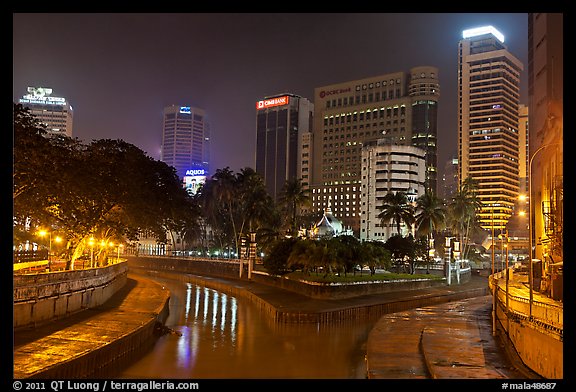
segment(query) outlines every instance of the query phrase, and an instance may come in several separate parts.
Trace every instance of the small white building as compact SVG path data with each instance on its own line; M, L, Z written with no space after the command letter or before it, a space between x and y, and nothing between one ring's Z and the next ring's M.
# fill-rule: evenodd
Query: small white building
M353 232L351 228L345 228L340 220L332 214L330 199L328 206L324 209L324 213L321 219L312 227L311 232L311 238L328 238L343 235L353 235Z
M425 151L417 147L387 144L381 139L362 148L361 201L360 241L375 240L385 241L396 233L395 223L391 221L382 225L379 217L384 197L388 193L403 192L407 194L410 201L415 202L416 198L424 194L425 190L425 175L426 171L425 156ZM402 236L413 232L413 228L402 224Z

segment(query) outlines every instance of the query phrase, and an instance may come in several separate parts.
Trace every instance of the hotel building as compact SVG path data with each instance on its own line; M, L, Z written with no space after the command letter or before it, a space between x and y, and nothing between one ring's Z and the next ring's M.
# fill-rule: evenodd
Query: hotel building
M360 235L360 240L376 240L385 241L397 231L395 222L383 222L378 218L384 198L387 193L393 193L402 192L407 194L410 202L414 202L417 197L425 193L426 166L425 150L412 146L392 145L387 143L385 139L381 139L376 142L370 142L362 148L361 214ZM402 235L405 236L413 231L402 222Z
M437 68L429 66L413 67L409 72L398 72L316 88L315 95L313 146L313 168L311 181L312 211L321 213L330 201L333 213L340 218L345 228L351 228L356 236L360 235L362 179L362 148L365 144L376 143L380 138L384 144L404 146L416 146L425 151L426 168L425 175L425 188L436 194L437 178L437 114L440 91Z
M30 113L34 115L46 128L48 135L63 135L68 137L72 137L73 131L73 110L71 106L65 98L52 96L52 89L41 87L27 87L28 94L19 99L19 103L30 109Z
M256 102L256 138L255 171L264 179L267 190L273 199L278 199L287 180L301 179L303 187L308 188L311 163L311 131L314 106L308 99L292 94L282 94L265 98Z
M186 106L180 106L172 105L163 109L163 120L161 154L161 161L175 168L179 177L183 179L190 170L198 170L202 167L206 172L209 168L210 152L210 132L205 111L202 109Z
M504 43L504 36L491 26L464 30L463 39L459 42L458 63L459 132L458 145L459 179L461 184L468 176L478 182L478 196L482 204L478 217L482 228L500 230L504 229L519 195L519 115L520 75L523 69L522 63L508 51Z

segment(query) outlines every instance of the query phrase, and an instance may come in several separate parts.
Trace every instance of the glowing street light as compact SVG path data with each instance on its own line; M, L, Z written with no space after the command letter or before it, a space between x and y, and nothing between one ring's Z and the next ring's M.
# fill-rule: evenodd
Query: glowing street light
M45 237L47 234L49 237L49 243L48 262L48 271L51 271L52 257L52 232L50 232L46 230L39 230L37 234L41 237ZM62 241L61 237L57 236L56 236L54 241L58 243Z

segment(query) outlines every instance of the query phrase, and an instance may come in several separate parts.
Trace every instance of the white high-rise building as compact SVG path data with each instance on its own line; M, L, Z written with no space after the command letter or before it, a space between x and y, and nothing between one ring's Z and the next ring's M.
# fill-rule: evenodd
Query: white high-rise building
M179 106L173 105L164 108L163 115L163 125L161 155L161 161L175 168L179 177L184 178L189 171L202 169L209 171L209 163L210 133L205 111L202 109L186 106Z
M71 106L64 97L60 97L52 96L52 88L38 87L28 87L26 95L19 99L19 103L30 109L30 113L34 115L46 128L48 135L64 135L72 138L73 130L73 110Z
M361 156L362 168L361 172L360 235L360 240L376 240L385 241L397 232L395 222L381 222L378 216L382 210L383 199L386 194L399 192L406 193L411 203L415 202L416 198L424 194L426 189L426 151L418 147L387 144L386 140L382 139L375 143L369 143L363 147ZM412 228L402 224L402 236L412 233ZM346 200L350 199L350 195L345 195Z

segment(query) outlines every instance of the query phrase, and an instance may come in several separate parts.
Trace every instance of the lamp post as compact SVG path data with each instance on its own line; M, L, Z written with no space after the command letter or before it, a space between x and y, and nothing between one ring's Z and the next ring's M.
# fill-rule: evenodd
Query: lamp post
M49 243L48 262L48 271L51 271L51 252L52 254L51 248L52 242L51 235L52 233L48 231L44 230L40 230L38 233L39 236L44 237L47 235L49 236Z
M506 276L505 274L506 290L506 308L508 312L509 299L508 301L509 278L509 245L508 247L509 240L508 231L506 230L501 234L499 235L499 239L500 238L502 242L502 246L503 258L504 256L504 249L506 250L505 255L505 264L506 270L505 269ZM504 245L504 240L506 240L506 242Z
M92 236L89 240L89 244L91 248L90 264L90 268L94 267L93 266L94 261L93 254L94 239Z
M529 162L528 169L528 180L529 190L528 194L529 212L528 216L529 224L529 293L529 315L530 319L532 318L533 298L533 258L535 254L533 251L533 237L534 233L533 224L534 214L532 208L533 204L532 187L532 164L534 159L536 155L547 147L555 145L559 145L562 143L551 143L540 146L532 155Z
M496 337L496 284L494 283L495 279L494 275L495 271L495 258L494 245L495 247L494 240L494 204L491 204L491 262L492 266L491 271L491 275L493 283L492 297L492 335Z

